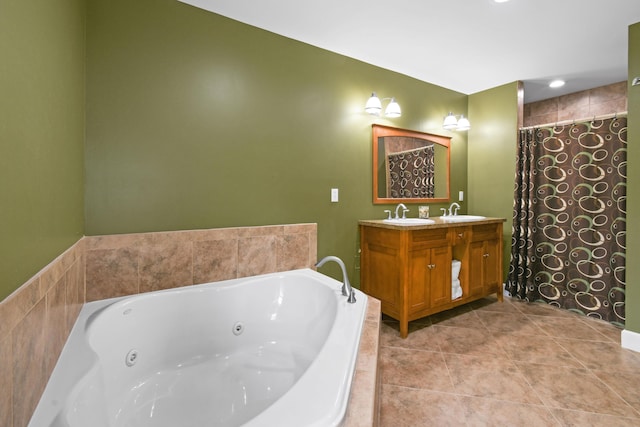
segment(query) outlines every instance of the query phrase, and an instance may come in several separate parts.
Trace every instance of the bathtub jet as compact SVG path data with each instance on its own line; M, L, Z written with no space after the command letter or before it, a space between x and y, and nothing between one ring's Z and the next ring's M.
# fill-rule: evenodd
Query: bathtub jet
M29 425L33 427L167 427L234 426L261 427L340 426L345 416L367 302L364 294L352 305L341 295L341 283L310 269L302 269L93 302L85 304L71 333Z

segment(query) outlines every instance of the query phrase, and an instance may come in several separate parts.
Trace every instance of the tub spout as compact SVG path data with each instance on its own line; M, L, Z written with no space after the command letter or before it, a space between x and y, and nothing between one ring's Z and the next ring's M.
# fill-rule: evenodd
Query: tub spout
M349 281L345 266L342 260L335 256L327 256L322 259L316 263L315 267L320 267L329 261L333 261L337 263L340 267L343 275L343 279L342 294L348 297L347 300L348 303L356 303L355 293Z

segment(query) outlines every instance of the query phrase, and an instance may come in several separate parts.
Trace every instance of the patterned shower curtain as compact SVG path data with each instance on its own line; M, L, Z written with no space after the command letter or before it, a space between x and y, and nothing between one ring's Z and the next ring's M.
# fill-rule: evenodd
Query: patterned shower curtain
M520 130L516 175L511 260L507 288L511 295L529 301L543 302L623 326L625 321L626 175L626 118L615 118Z

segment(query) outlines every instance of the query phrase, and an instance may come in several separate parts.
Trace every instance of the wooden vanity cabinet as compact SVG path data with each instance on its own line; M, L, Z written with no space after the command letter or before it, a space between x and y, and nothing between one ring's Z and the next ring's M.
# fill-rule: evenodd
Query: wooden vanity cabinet
M485 223L475 225L470 223L460 224L441 223L434 226L388 226L380 221L360 221L361 257L361 291L381 300L382 312L400 321L400 333L403 338L408 335L408 322L475 300L495 292L502 301L502 219L495 219ZM461 260L460 280L463 293L462 297L452 301L452 259Z

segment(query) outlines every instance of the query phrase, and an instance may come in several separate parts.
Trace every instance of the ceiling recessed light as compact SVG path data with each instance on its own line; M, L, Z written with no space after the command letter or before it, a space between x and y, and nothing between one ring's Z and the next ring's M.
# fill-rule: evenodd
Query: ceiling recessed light
M554 80L549 83L549 87L552 88L558 88L564 86L565 82L566 81L560 80Z
M497 3L503 3L508 1L510 0L493 0Z

